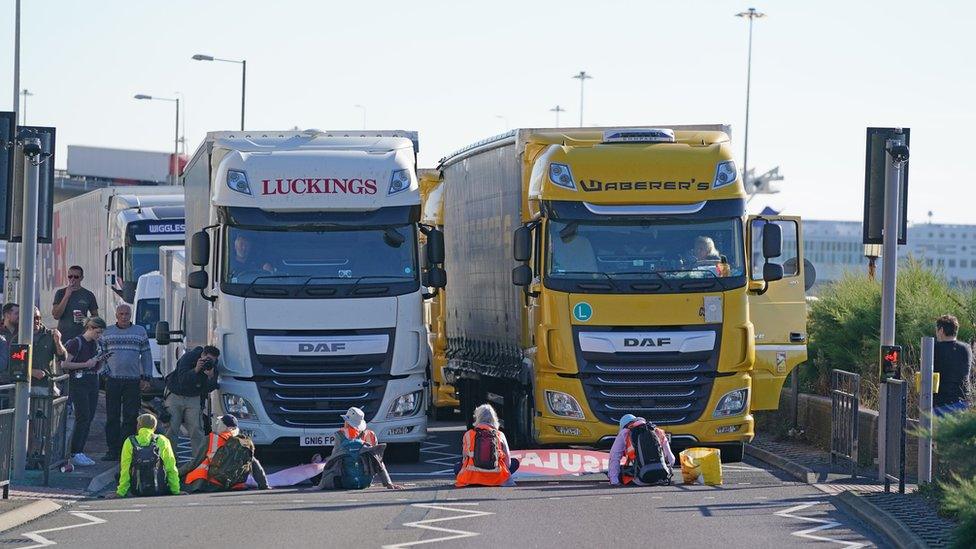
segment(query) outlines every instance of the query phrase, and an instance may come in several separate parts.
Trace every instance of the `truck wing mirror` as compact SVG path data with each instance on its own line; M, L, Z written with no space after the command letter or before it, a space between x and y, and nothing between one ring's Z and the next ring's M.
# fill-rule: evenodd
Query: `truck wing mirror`
M435 265L444 263L445 259L445 246L444 235L441 230L435 228L430 230L426 236L427 238L426 247L427 259L430 264Z
M123 281L122 286L121 298L127 303L132 304L134 303L134 301L137 287L137 283L132 281Z
M209 234L205 231L200 231L193 234L191 238L191 258L193 265L202 267L208 265L210 254L210 239Z
M163 346L168 345L171 343L169 327L169 321L158 321L155 328L155 338L158 345Z
M445 288L447 283L447 276L444 268L435 266L428 269L426 275L425 286L436 288Z
M202 269L188 274L186 277L186 283L188 287L199 290L203 298L212 303L216 300L216 297L208 295L205 291L209 284L210 280L208 273Z
M784 275L784 271L782 265L767 262L763 266L763 279L766 283L777 281L782 279Z
M514 285L522 287L527 287L531 284L533 276L531 268L527 265L523 264L516 267L512 271L512 281Z
M519 262L525 262L529 261L531 257L532 241L532 232L530 228L526 226L518 227L514 232L514 259Z
M762 232L763 246L763 257L767 259L779 257L782 252L782 231L780 226L772 222L768 222L764 224Z

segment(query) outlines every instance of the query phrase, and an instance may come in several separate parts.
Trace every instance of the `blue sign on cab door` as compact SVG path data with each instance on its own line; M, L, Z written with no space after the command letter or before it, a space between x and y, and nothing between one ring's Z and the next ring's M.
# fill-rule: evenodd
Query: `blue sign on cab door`
M591 318L593 313L592 308L588 303L584 302L580 302L574 306L573 311L573 315L575 319L580 322L587 322Z

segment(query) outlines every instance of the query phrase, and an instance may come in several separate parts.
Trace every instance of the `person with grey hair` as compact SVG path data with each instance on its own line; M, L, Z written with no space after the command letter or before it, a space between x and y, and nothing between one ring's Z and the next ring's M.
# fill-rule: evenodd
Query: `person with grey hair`
M152 375L153 362L147 333L145 327L132 323L132 309L130 305L123 303L116 307L116 323L107 327L102 337L103 347L111 354L107 359L103 373L105 377L106 428L105 432L108 451L102 461L119 461L123 442L129 437L136 434L136 423L141 407L141 391L147 388Z
M68 340L65 344L67 358L63 364L63 369L71 373L69 384L69 393L74 411L75 424L70 444L73 464L79 466L91 466L96 463L83 453L97 405L99 389L99 369L109 355L99 350L99 341L107 327L105 321L98 317L87 318L83 334Z
M514 485L511 479L512 474L519 468L519 460L510 457L510 450L505 435L499 429L499 420L496 412L490 404L482 404L475 409L473 416L474 427L466 432L462 440L462 461L455 465L456 487L462 487L470 485L493 486L509 486Z

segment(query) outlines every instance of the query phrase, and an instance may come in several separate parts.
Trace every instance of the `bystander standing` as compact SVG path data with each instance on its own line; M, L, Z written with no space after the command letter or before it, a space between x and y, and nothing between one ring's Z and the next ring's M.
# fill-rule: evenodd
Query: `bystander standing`
M33 317L33 327L34 331L33 340L31 378L31 396L60 396L60 390L51 379L61 374L60 362L66 358L66 350L61 340L61 335L56 329L50 330L43 324L40 310L35 306Z
M9 344L17 343L19 326L19 306L15 303L5 303L2 308L2 324L0 324L0 337L4 337Z
M969 379L973 360L971 348L967 345L957 340L959 324L958 319L951 315L943 315L936 320L936 340L934 354L934 371L940 374L940 383L939 392L934 395L933 403L935 415L940 416L950 413L964 410L968 407Z
M62 367L71 373L69 384L69 391L74 411L75 423L70 444L73 464L80 466L95 465L94 461L83 453L97 405L99 386L98 369L106 357L104 353L100 353L98 342L106 328L106 323L100 317L88 318L83 334L67 341L65 346L68 357Z
M106 362L103 373L105 377L106 431L107 452L103 461L119 461L123 441L136 433L136 422L141 406L141 391L147 388L153 365L149 340L145 328L132 323L132 310L130 305L123 303L116 307L116 323L106 328L101 341L106 352L111 353Z
M166 389L169 394L166 398L166 407L171 417L167 437L177 445L181 426L185 427L190 438L193 460L199 462L203 459L205 436L201 416L203 398L217 388L216 362L221 352L214 346L198 347L184 354L178 361L176 368L168 377Z
M67 273L68 285L56 291L51 315L58 321L58 329L62 335L62 341L66 343L70 339L80 336L85 331L86 317L98 317L98 305L95 295L87 289L81 286L84 276L84 271L82 267L76 265L70 267Z

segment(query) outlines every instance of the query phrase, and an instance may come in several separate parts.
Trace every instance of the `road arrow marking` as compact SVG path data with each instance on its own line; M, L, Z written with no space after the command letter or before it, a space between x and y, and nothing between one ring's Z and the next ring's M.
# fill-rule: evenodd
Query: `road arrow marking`
M25 533L21 534L35 543L35 545L21 547L20 549L33 549L57 545L57 542L48 539L40 534L46 534L54 532L89 526L105 523L106 520L92 515L91 513L139 512L139 509L118 509L116 510L109 510L81 512L70 512L71 515L83 519L87 522L61 527L45 529Z
M794 519L819 524L819 526L807 529L797 531L790 533L794 536L815 541L823 541L835 543L842 545L848 549L857 549L868 545L860 542L853 542L822 536L812 535L815 533L831 529L842 525L838 522L833 520L801 516L794 513L826 502L816 501L802 504L774 513L777 516Z
M461 513L460 515L417 521L403 524L403 526L450 534L444 537L387 545L383 549L399 549L414 546L477 536L482 534L474 532L450 529L430 525L435 523L492 515L496 513L480 511L472 509L461 509L433 504L413 504L412 507L445 511L456 513ZM456 503L451 506L472 505L478 505L478 503Z

